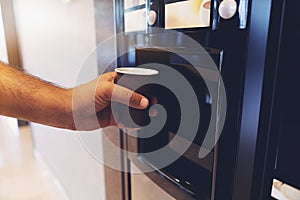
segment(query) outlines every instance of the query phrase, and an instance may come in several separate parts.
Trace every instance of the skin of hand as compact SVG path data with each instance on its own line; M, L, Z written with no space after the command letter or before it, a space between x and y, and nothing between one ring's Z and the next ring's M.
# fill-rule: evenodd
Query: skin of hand
M73 103L73 112L76 129L83 130L90 129L94 129L98 127L104 128L110 126L120 125L117 120L118 120L118 113L112 113L111 105L111 101L113 101L128 105L128 106L139 109L144 109L148 107L149 103L148 99L143 96L115 83L118 78L118 74L115 72L111 72L102 75L97 79L91 82L72 89Z
M135 108L142 109L148 107L149 103L145 97L119 85L115 84L117 77L117 73L113 72L104 74L99 77L95 80L89 83L70 89L66 89L47 82L22 72L5 64L0 62L0 115L4 115L42 124L55 127L74 130L92 130L109 126L116 125L117 116L112 116L110 105L112 100L118 102L123 103Z

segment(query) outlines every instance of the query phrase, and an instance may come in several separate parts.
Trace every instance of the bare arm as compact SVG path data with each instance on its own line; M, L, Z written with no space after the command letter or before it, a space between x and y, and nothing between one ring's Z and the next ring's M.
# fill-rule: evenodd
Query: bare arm
M129 95L130 97L130 106L143 109L148 106L148 100L142 96L118 85L114 84L114 80L116 77L116 73L109 73L88 84L77 87L76 90L72 89L67 89L61 88L19 71L0 62L0 115L4 115L43 124L56 127L70 129L76 129L73 117L73 112L74 108L72 103L74 91L83 99L82 105L76 106L76 112L81 113L88 121L89 115L94 115L96 114L87 109L87 105L93 103L99 118L99 122L103 124L102 127L114 125L115 123L108 108L110 104L112 92L115 89L118 93L117 102L125 103ZM86 92L95 85L99 85L95 91L93 98L87 99ZM87 130L95 128L93 127L86 127Z
M52 126L64 128L70 128L72 123L71 100L72 93L68 90L60 88L19 71L11 67L7 67L2 63L0 63L0 114L3 115L40 123Z

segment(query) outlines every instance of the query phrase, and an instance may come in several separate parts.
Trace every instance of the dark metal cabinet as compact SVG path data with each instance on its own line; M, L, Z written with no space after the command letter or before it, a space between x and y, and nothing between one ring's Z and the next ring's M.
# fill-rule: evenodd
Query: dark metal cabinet
M222 76L225 85L227 97L227 115L223 132L218 144L218 154L214 174L214 195L210 198L223 200L258 199L266 200L270 198L272 179L276 178L284 180L295 186L299 186L297 154L299 150L297 128L299 108L299 99L297 95L299 82L298 75L299 69L297 62L297 49L299 49L299 27L299 14L296 10L298 2L265 0L237 1L239 5L246 2L250 5L241 27L241 13L229 20L224 20L217 16L216 9L220 2L216 0L213 5L214 9L212 16L211 27L177 30L191 37L203 46L222 50L224 54L222 65ZM128 34L124 32L124 0L115 0L115 19L117 33L124 34L127 41L118 43L118 50L124 50L132 49L130 41L137 43L152 35L146 29ZM168 180L160 181L158 173L145 174L156 185L177 199L186 199L189 198L176 187L169 187ZM136 53L132 51L118 57L117 67L136 66ZM123 173L120 179L124 186L122 191L123 199L130 199L132 191L131 173ZM146 1L154 6L150 9L157 9L159 14L158 22L152 26L164 28L163 12L163 1ZM137 145L137 141L133 141L122 132L120 138L122 148L130 148L131 144ZM125 168L131 167L133 158L128 159L125 154L121 156ZM138 9L148 8L137 6ZM133 164L139 167L139 162Z

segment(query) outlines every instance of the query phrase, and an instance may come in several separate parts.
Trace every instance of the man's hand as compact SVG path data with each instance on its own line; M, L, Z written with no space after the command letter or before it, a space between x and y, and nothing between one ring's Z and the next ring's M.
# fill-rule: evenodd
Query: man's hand
M87 84L72 89L73 97L73 107L74 125L74 129L85 130L94 129L100 126L102 128L109 126L117 125L118 120L118 113L114 113L115 115L113 116L111 108L111 101L115 101L120 103L125 104L131 107L139 109L143 109L147 108L149 103L148 99L143 96L117 84L115 84L117 77L118 76L116 72L111 72L102 75L97 79ZM95 120L95 116L97 116L97 121Z
M145 97L119 85L115 84L117 73L113 72L104 74L97 79L91 82L72 89L65 89L31 76L0 62L0 115L4 115L42 124L55 127L76 130L90 130L107 127L107 126L116 125L117 119L117 114L113 117L110 106L112 99L117 102L123 103L135 108L142 109L146 108L149 103Z

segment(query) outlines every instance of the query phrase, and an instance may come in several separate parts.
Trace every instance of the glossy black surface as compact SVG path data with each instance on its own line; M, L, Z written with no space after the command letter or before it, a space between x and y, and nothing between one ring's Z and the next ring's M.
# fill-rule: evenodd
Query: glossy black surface
M156 169L156 172L160 174L164 178L170 181L184 192L191 196L192 198L199 199L207 200L211 198L212 172L207 170L200 166L194 163L190 160L184 157L180 157L180 158L168 166L164 168L160 169ZM142 159L145 163L155 168L155 161L152 157L143 156Z
M277 65L280 51L285 57L281 64L282 80L294 77L298 72L292 68L285 68L285 63L289 63L288 51L292 48L283 48L279 51L282 32L277 30L290 20L289 27L285 31L285 37L290 38L285 45L297 47L292 41L298 41L289 37L289 30L295 31L299 24L296 15L298 13L295 9L299 3L289 2L289 12L285 4L289 1L251 0L249 4L249 10L245 29L241 29L240 13L228 20L221 19L216 12L220 1L213 1L212 24L211 28L179 30L191 37L204 46L220 49L224 52L222 67L222 76L225 85L227 97L227 115L225 125L219 143L218 142L216 165L213 172L214 176L211 199L232 199L236 200L245 199L270 199L271 180L275 175L280 179L285 179L293 185L297 185L298 177L289 172L298 166L294 159L286 154L292 151L297 152L297 145L293 143L298 138L290 132L296 129L296 117L297 109L292 107L297 103L297 98L293 97L293 92L282 91L278 94L286 98L273 99ZM130 56L124 56L120 65L135 65L134 58L141 58L132 51ZM174 172L167 173L170 168L162 172L168 177L175 177ZM284 113L279 109L281 104L291 104L284 107ZM138 34L129 36L133 40L138 38ZM161 17L160 22L154 26L163 27ZM276 158L278 158L276 171L274 167ZM247 1L237 1L239 6ZM296 59L291 59L292 64L297 64ZM278 130L290 133L288 134L278 133ZM271 115L278 114L275 118L271 120ZM288 21L281 19L288 15ZM277 149L282 152L276 155ZM294 138L291 143L288 138ZM279 141L279 135L283 138ZM293 144L292 148L287 144ZM286 119L281 121L282 117Z
M270 32L268 44L268 48L265 77L264 81L263 102L261 110L260 131L256 152L256 158L254 178L252 185L253 189L252 194L252 199L269 199L272 187L272 183L274 178L278 179L291 185L297 188L300 188L299 163L297 159L299 151L299 134L294 134L298 132L299 116L299 97L294 93L298 89L299 83L298 74L300 73L299 68L293 66L299 62L298 56L298 52L293 49L298 49L300 43L299 39L300 29L295 23L294 19L299 18L299 13L297 10L299 6L299 2L281 1L272 4L272 11L270 25Z
M206 161L206 168L202 164L202 160L198 158L198 152L205 136L212 113L211 112L211 106L207 98L209 98L209 93L206 85L199 73L191 64L181 57L173 53L159 49L151 48L138 48L136 51L136 64L140 65L153 62L158 63L165 64L181 73L190 83L196 93L201 111L202 114L199 122L199 128L195 139L191 142L195 145L185 154L184 154L177 160L166 167L159 169L159 160L155 157L141 155L142 160L147 164L155 169L161 176L161 177L170 181L170 185L174 185L192 197L198 199L210 199L212 191L214 162L213 159L214 154L213 151L210 155L212 160ZM170 132L175 135L176 135L178 127L180 123L180 105L173 102L171 95L161 95L165 98L158 98L158 103L164 106L167 111L168 119L163 129L158 133L150 138L140 139L138 140L139 152L142 153L152 152L161 148L169 144L172 139ZM212 49L208 49L209 52L218 66L221 66L222 51ZM200 66L206 55L196 52L186 52L187 54L191 54ZM177 155L175 150L170 149L171 154ZM216 82L214 87L218 88L218 82ZM184 54L184 49L179 51ZM143 135L143 129L139 133ZM185 139L183 134L182 139Z

